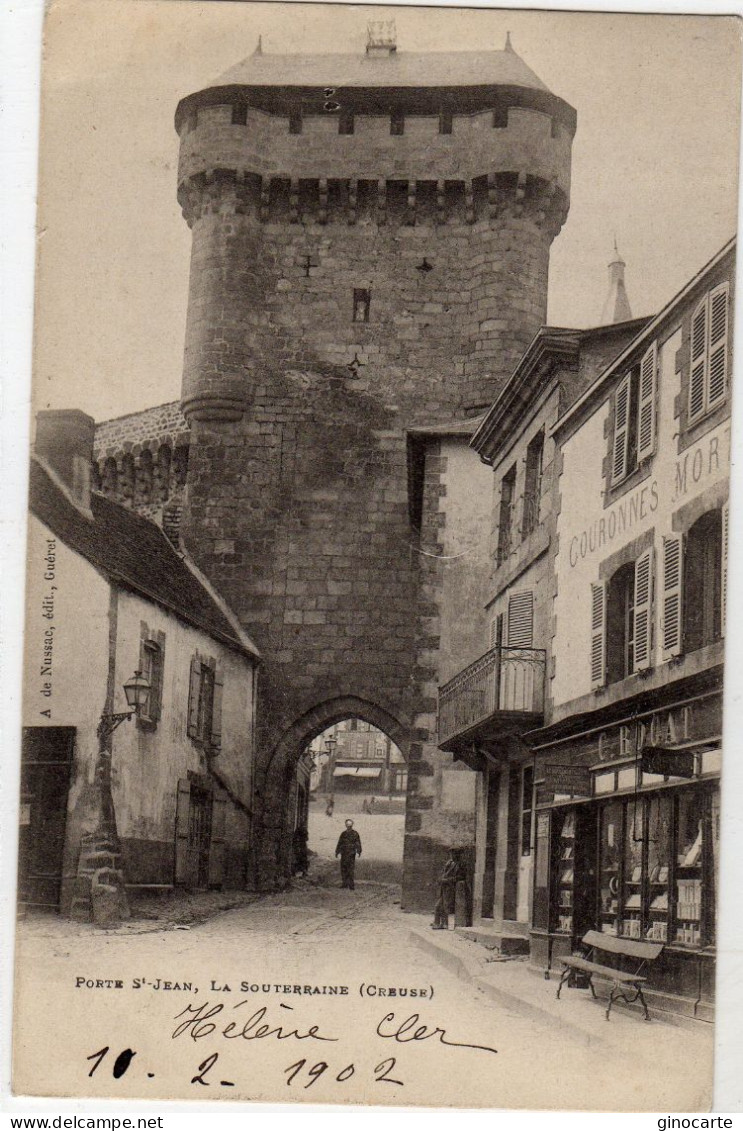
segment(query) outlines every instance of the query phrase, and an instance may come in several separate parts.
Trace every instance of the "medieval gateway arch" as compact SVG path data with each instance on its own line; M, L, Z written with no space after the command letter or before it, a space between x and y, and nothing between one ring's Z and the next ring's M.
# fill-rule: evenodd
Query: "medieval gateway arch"
M436 746L437 687L472 659L473 626L484 622L492 519L492 475L467 445L480 415L491 403L545 317L550 246L567 215L575 111L547 89L513 49L419 54L399 51L388 37L372 33L366 51L355 55L281 56L256 52L206 88L183 99L175 112L180 141L178 199L193 236L181 406L162 406L160 434L130 436L134 462L172 436L173 451L186 442L189 456L180 481L173 481L171 456L159 486L165 530L179 524L182 543L232 607L262 653L254 808L255 883L267 889L288 875L287 783L305 743L334 721L356 714L382 728L402 748L409 765L403 896L406 909L430 908L447 846L474 840L473 777ZM120 450L126 432L110 421L98 433L101 464Z

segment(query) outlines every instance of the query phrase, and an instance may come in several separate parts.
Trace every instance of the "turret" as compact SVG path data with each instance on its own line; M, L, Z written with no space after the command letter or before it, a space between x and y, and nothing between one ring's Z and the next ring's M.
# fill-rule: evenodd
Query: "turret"
M632 314L626 289L624 276L626 264L619 253L615 238L614 245L614 257L609 264L609 288L602 312L601 325L607 325L632 320Z
M576 123L575 111L546 88L508 43L504 50L415 54L397 50L393 29L373 28L364 53L286 56L257 51L210 86L181 100L175 117L180 139L178 198L194 235L183 385L183 412L193 420L237 420L246 410L271 371L336 372L348 380L363 379L385 402L398 404L408 416L470 415L489 404L545 317L550 244L566 218L569 205L571 145Z

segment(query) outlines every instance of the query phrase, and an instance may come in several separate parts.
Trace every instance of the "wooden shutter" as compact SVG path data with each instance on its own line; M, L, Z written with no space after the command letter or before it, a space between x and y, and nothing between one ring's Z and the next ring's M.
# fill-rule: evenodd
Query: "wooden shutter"
M214 793L212 802L211 829L208 868L208 887L222 886L225 878L226 830L226 813L228 801L227 794L219 790Z
M190 881L188 848L190 811L190 781L186 778L178 780L175 829L175 873L174 880L176 884L186 884Z
M662 603L662 622L661 627L663 658L668 659L681 653L682 649L682 591L683 569L683 543L681 535L670 535L663 539L663 580Z
M725 635L727 588L727 571L729 528L729 502L727 501L723 504L721 516L721 527L722 527L721 538L721 636Z
M652 576L653 552L651 548L639 556L635 564L634 613L634 671L640 671L649 668L651 663L652 601Z
M655 416L657 373L657 343L654 342L650 348L644 355L640 364L638 420L637 440L638 446L638 462L652 454L655 446Z
M221 748L222 736L222 723L223 675L221 669L215 669L214 674L213 702L212 707L211 734L211 746L217 750Z
M508 610L508 646L518 648L530 648L533 644L533 595L531 590L509 595Z
M199 705L201 682L201 663L198 657L192 657L190 672L187 729L187 734L194 738L199 737L198 727L199 715Z
M591 585L591 647L590 654L591 682L593 689L603 686L606 681L606 582L600 582Z
M489 640L489 648L492 649L502 646L503 628L503 614L498 614L490 621Z
M161 715L164 671L164 647L158 643L152 653L151 674L151 689L149 699L148 713L150 718L155 721L159 720Z
M690 422L703 413L705 408L705 398L707 346L708 299L706 297L696 309L692 318L691 329L691 350L688 415Z
M614 435L612 450L612 484L620 481L627 475L627 466L629 431L629 422L631 375L627 374L623 379L616 390L615 399Z
M711 292L709 300L709 354L707 391L708 389L707 407L711 409L719 404L725 399L726 389L728 338L728 284L726 283Z

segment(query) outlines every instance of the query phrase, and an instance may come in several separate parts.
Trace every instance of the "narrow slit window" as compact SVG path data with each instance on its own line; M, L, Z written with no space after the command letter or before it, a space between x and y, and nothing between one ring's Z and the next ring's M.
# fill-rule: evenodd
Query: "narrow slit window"
M247 125L247 104L243 103L237 103L232 105L232 125Z
M405 121L403 112L397 111L392 111L390 118L390 134L393 136L400 136L404 134L404 127Z
M355 288L353 292L353 322L369 323L371 297L369 289L363 288Z
M353 135L355 131L355 122L354 115L349 113L342 113L339 117L339 129L338 131L340 135Z
M289 115L289 133L296 135L302 134L303 130L303 120L301 111L291 111Z

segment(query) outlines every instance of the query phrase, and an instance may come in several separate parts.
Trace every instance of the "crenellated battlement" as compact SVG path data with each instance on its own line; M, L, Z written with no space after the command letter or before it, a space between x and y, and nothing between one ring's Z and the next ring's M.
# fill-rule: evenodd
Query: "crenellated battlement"
M93 489L158 522L172 536L179 522L187 474L190 433L179 404L175 402L100 423L96 427L91 477Z
M179 185L178 198L189 227L206 215L232 211L236 215L249 215L262 223L319 224L434 225L469 224L495 220L506 215L517 218L528 212L537 226L546 229L553 239L566 220L569 205L567 196L556 181L548 181L524 172L489 173L469 180L439 178L435 180L306 178L269 176L219 166L193 176Z

